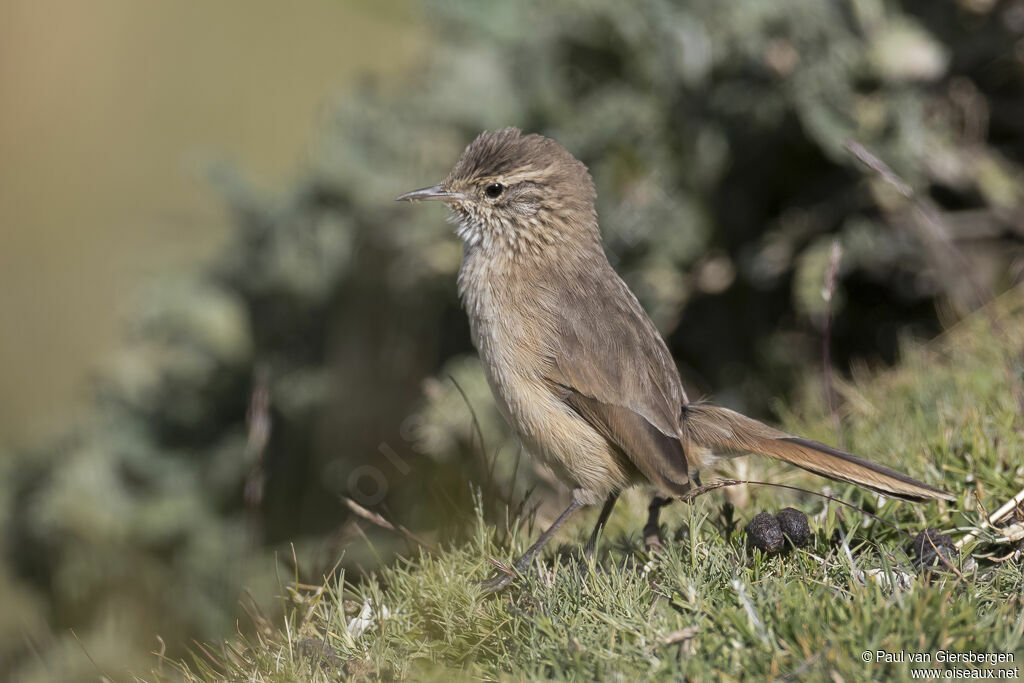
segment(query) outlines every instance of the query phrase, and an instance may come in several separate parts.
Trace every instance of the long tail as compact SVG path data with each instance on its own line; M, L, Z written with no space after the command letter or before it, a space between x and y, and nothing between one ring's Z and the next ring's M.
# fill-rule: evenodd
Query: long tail
M889 496L911 501L934 499L956 500L951 494L916 480L903 473L812 440L793 436L731 410L707 404L689 404L683 407L682 426L684 437L697 445L714 449L757 453L787 462L817 474L836 480L852 483Z

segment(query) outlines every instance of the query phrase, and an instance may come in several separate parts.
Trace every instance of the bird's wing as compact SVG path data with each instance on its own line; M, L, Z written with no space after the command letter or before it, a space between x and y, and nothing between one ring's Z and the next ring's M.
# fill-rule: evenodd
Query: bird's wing
M606 262L568 289L559 311L555 333L557 354L552 358L547 377L555 392L617 448L654 484L678 493L685 491L688 483L688 468L679 437L681 407L686 401L677 370L661 337L627 286Z

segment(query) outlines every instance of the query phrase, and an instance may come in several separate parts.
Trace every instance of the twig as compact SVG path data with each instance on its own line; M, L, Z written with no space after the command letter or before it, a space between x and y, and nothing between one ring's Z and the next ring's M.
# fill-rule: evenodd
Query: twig
M101 680L109 680L104 674L83 643L73 628L69 630L75 639L88 659L96 670L99 675Z
M379 514L369 510L348 497L342 496L341 499L356 515L368 521L377 526L399 534L407 539L431 552L436 554L438 551L436 547L424 541L403 526L393 524L389 521Z
M853 140L849 140L844 143L845 149L897 190L901 194L911 200L914 196L914 189L898 175L883 161L860 143Z
M162 676L166 657L166 644L163 638L157 633L156 638L159 645L159 650L150 653L157 657L158 663L157 673Z
M448 375L450 379L465 403L471 415L471 423L476 436L480 439L481 454L484 460L485 466L488 465L488 461L485 442L481 427L474 408L469 400L467 395L459 383L453 375ZM470 445L472 448L472 438Z
M195 639L192 639L193 644L213 663L215 667L221 671L227 670L226 669L225 665L220 662L214 656L202 643Z
M944 557L943 553L939 550L931 536L932 535L925 530L924 536L934 552L936 557L948 568L954 572L961 580L966 582L966 580L962 573L957 569Z
M493 458L488 456L487 450L482 429L475 410L468 398L468 396L454 376L448 376L461 396L471 415L473 429L480 442L480 451L483 462L484 487L490 493L495 493L500 499L501 495L494 480L494 471L497 461L498 452L496 451ZM471 436L470 446L472 450L473 441ZM509 500L505 500L506 505L511 502Z
M997 563L1001 563L1009 560L1020 553L1020 549L1015 549L1003 556L999 557L989 557L988 559L993 562Z
M949 230L938 207L930 200L919 197L910 184L905 181L877 156L860 143L849 139L844 145L845 149L910 201L917 219L916 223L922 227L923 244L935 253L937 259L943 260L960 272L961 279L969 288L973 294L976 306L981 309L988 321L994 338L1005 339L1006 335L996 315L987 304L993 297L992 292L976 279L968 261L952 241ZM1018 419L1024 419L1024 388L1009 359L1004 359L1004 370L1018 409ZM950 290L950 298L956 303L955 291Z
M1011 511L1024 502L1024 488L1012 498L990 515L976 530L969 533L959 540L956 544L957 549L976 538L979 532L990 527L999 521Z
M999 528L1003 535L997 539L997 542L1002 543L1010 543L1024 540L1024 524L1020 523L1015 523Z
M664 636L657 641L657 645L662 647L690 640L694 638L700 630L700 626L694 625L672 632Z
M272 426L270 407L269 373L266 367L261 364L254 370L249 405L246 412L246 420L248 431L246 446L246 455L251 464L244 483L243 494L250 521L250 544L254 550L259 545L261 536L261 522L259 513L263 500L266 479L263 466L266 448L269 442Z
M823 367L822 371L825 396L836 436L840 448L845 450L845 445L836 403L836 399L832 384L831 333L833 310L832 304L834 295L839 267L842 255L841 242L837 238L832 244L829 268L827 273L825 287L821 293L826 303L826 311L825 324L822 341Z

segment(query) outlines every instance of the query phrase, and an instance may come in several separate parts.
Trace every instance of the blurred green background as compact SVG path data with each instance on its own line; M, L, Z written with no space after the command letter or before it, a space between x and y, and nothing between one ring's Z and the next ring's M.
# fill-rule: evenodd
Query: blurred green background
M8 0L0 6L0 278L0 444L0 668L17 680L91 680L99 670L116 678L153 669L159 634L172 657L192 642L229 636L241 609L273 615L282 573L316 585L341 561L353 577L407 549L400 539L358 523L341 500L344 495L437 542L458 538L472 519L471 481L483 488L487 518L501 521L529 488L556 489L525 461L493 408L454 291L460 250L440 207L408 207L391 201L400 192L439 180L479 130L514 125L553 136L591 166L609 255L665 334L691 392L766 418L811 373L820 375L827 308L821 294L833 243L841 244L831 348L836 371L897 361L901 337L927 337L1021 279L1024 259L1024 1L759 0L491 2L440 0L409 2L34 3ZM848 154L850 140L866 146L914 189L916 204Z
M132 290L155 276L210 255L229 230L224 204L202 176L203 165L213 158L230 159L262 186L279 186L303 166L318 123L331 102L359 79L370 75L393 81L425 45L426 31L410 2L306 2L300 11L269 0L135 3L121 0L75 3L4 0L0 10L0 237L0 442L24 444L67 422L68 414L82 405L84 379L120 336L117 319L131 306Z

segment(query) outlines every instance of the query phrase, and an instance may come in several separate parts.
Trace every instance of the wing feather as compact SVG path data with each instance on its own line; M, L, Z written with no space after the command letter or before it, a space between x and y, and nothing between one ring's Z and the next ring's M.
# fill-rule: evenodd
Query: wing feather
M556 331L555 355L546 378L555 392L622 453L651 482L669 491L680 493L688 487L688 467L680 440L680 413L686 399L677 370L661 337L633 294L606 261L583 277L576 287L571 288L559 309Z

